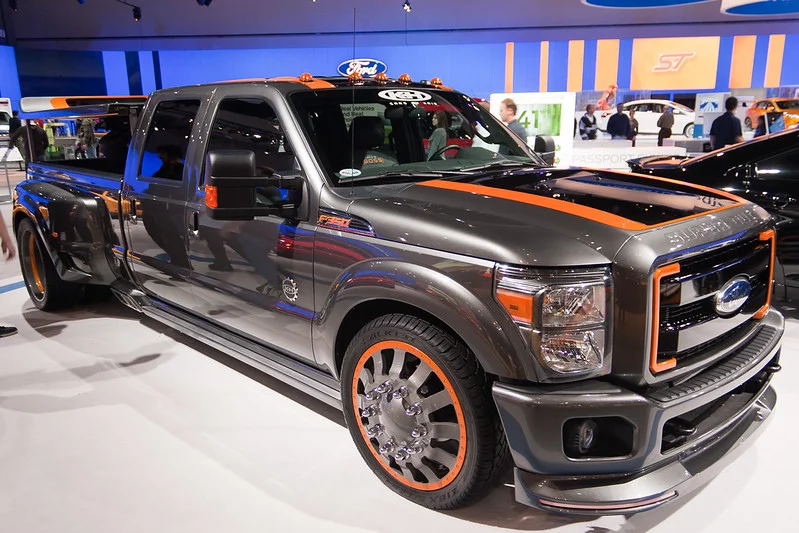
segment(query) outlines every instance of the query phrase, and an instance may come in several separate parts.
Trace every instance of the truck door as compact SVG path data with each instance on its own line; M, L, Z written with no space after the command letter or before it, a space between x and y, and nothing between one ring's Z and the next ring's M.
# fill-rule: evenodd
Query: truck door
M261 216L249 221L222 221L210 219L205 212L204 176L202 171L192 188L193 197L188 207L189 243L193 285L198 302L197 311L210 320L252 340L294 357L312 361L311 325L314 314L313 281L313 242L315 226L303 221L273 216ZM205 152L216 150L248 150L255 153L258 173L280 173L283 177L304 175L285 133L281 118L266 96L240 97L240 88L221 87L214 94L206 121L211 124ZM277 206L286 201L286 192L271 186L257 191L259 204Z
M187 309L193 309L195 302L189 279L190 266L187 244L187 227L185 223L189 170L185 164L201 101L197 99L161 100L149 118L146 138L135 152L140 154L135 166L129 161L127 176L135 175L135 179L126 180L123 192L124 202L132 207L126 225L130 261L137 280L147 293L156 297Z

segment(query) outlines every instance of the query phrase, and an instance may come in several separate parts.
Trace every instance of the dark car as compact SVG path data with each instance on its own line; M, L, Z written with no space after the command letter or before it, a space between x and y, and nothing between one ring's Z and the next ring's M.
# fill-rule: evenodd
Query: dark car
M797 298L799 292L799 129L792 129L766 136L711 152L695 158L668 156L652 156L627 161L633 172L677 179L724 190L759 204L777 218L778 237L776 250L778 261L775 267L775 276L779 289L775 294L784 298Z

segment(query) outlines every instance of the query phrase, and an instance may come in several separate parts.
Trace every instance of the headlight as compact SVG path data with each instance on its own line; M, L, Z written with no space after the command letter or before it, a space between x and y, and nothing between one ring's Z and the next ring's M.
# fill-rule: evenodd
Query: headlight
M506 310L519 328L528 344L545 368L557 374L579 374L598 373L609 370L610 322L612 303L612 286L609 268L564 270L524 269L501 266L496 271L495 295L498 301Z

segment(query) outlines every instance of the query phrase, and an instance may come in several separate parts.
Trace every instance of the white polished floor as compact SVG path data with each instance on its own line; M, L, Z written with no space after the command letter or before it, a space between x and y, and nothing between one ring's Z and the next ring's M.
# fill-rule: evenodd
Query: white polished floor
M514 503L510 486L501 487L473 508L451 513L432 512L404 500L380 484L361 460L343 425L340 413L176 332L113 303L56 314L38 312L29 302L15 263L8 263L0 275L0 323L17 325L20 334L0 340L0 533L282 532L291 531L328 532L486 531L511 530L571 532L797 532L794 504L799 467L796 451L799 404L798 321L790 319L782 359L784 370L774 378L779 400L771 425L759 441L728 469L694 495L668 507L640 515L577 520L551 515Z

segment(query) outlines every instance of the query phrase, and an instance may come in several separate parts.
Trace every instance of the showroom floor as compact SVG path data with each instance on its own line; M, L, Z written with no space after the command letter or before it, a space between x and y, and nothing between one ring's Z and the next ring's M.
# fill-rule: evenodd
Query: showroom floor
M792 480L799 478L799 463L792 450L799 433L794 416L799 410L799 388L791 385L792 376L799 377L796 342L799 338L799 320L789 320L782 362L785 368L774 380L780 399L770 427L744 455L700 491L664 509L630 517L572 519L544 513L513 503L511 485L500 487L476 506L459 512L437 513L407 502L383 486L360 459L343 425L341 413L114 302L56 314L38 312L29 302L15 261L0 263L0 323L18 326L20 334L0 340L0 529L3 533L188 532L378 531L404 533L408 531L497 531L489 526L512 530L572 532L694 532L796 531ZM11 206L0 205L7 221Z

